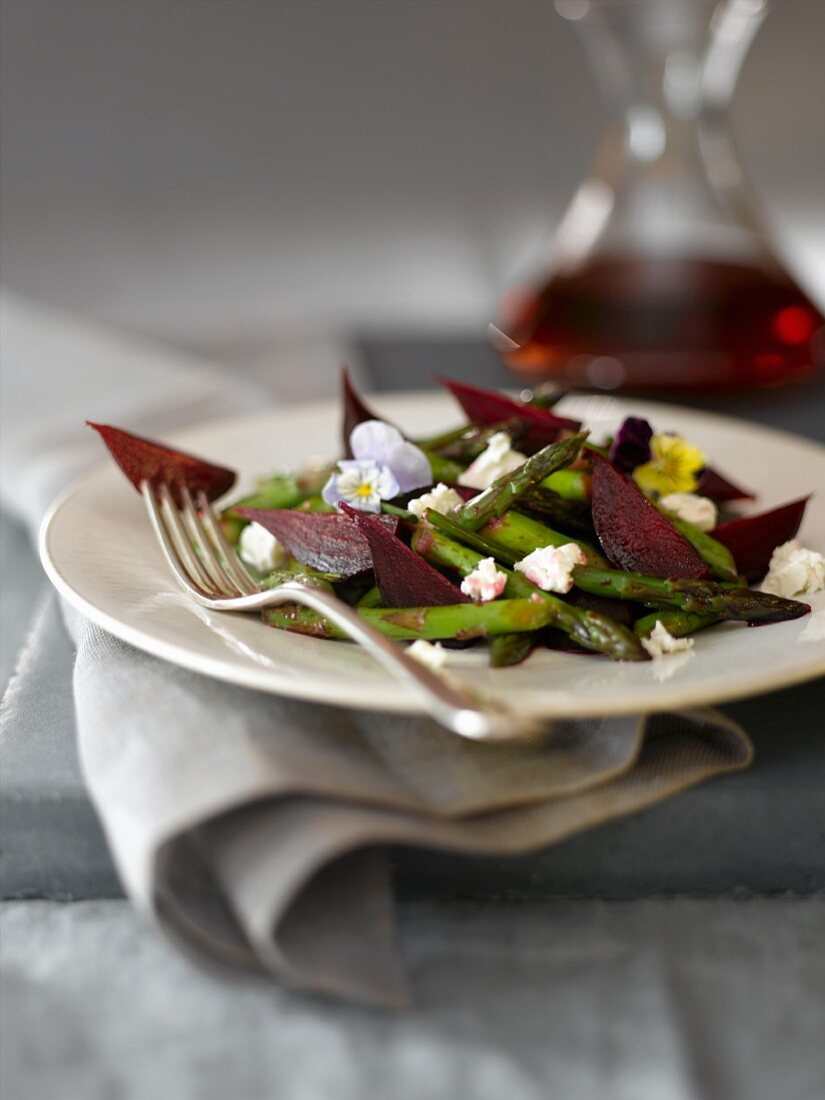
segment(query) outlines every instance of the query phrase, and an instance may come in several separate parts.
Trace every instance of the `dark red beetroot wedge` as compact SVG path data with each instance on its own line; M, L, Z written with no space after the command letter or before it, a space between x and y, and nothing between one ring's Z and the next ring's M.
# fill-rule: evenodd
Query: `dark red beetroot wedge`
M711 533L714 538L725 546L732 553L738 570L749 580L759 579L767 572L774 548L795 537L801 524L809 497L805 497L781 507L755 515L734 520L716 527Z
M381 522L379 517L353 509L342 503L342 510L353 519L369 544L376 580L383 602L390 607L419 607L471 602L456 586L404 543Z
M558 439L564 431L577 432L581 426L578 421L558 416L544 408L519 403L500 392L442 378L437 378L438 382L450 391L471 421L482 426L498 424L509 419L516 418L527 424L529 429L522 444L526 450L535 451Z
M593 477L592 492L592 513L594 526L604 553L613 564L625 570L663 578L671 577L702 579L711 577L711 571L687 541L643 494L640 489L597 452L592 452Z
M342 428L344 453L346 458L353 458L349 443L351 432L357 425L365 421L384 419L375 413L365 404L353 383L348 367L344 366L342 370L342 392L343 414Z
M373 565L369 544L353 519L341 513L310 513L288 510L241 509L236 511L245 518L258 523L276 537L297 561L319 571L338 575L345 579L367 572ZM390 534L394 534L398 524L398 517L383 515L376 520Z
M740 488L712 468L706 467L699 476L697 494L708 497L719 503L723 503L738 500L750 500L755 499L754 494Z
M155 487L164 482L169 484L177 504L181 503L178 490L186 486L194 496L202 490L211 502L232 488L237 476L232 470L213 465L197 457L181 452L114 427L87 421L88 425L99 433L114 459L138 491L144 479Z

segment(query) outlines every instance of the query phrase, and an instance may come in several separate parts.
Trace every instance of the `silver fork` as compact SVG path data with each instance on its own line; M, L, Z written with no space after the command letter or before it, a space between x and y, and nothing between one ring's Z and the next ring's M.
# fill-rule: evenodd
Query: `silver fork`
M292 580L262 591L227 541L209 501L202 491L195 501L187 488L180 490L181 508L166 483L155 488L144 480L140 489L155 533L165 557L180 587L198 604L216 611L250 612L285 603L298 603L324 615L416 694L432 718L450 731L475 740L523 740L535 737L541 727L535 720L516 715L494 701L483 701L473 691L456 680L433 671L408 656L402 648L378 632L345 603L311 582Z

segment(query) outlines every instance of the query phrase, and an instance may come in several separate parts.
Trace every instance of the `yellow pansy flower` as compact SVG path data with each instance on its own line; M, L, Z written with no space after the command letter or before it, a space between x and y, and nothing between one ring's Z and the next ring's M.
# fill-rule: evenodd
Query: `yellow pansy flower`
M702 451L679 436L671 434L654 434L650 441L651 459L633 470L633 479L647 496L663 496L676 492L691 492L697 487L699 474L706 464L706 458Z

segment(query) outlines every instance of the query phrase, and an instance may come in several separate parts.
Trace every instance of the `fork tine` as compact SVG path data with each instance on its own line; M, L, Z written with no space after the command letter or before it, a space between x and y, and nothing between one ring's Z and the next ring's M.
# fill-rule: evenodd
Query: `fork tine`
M252 594L258 591L258 586L238 558L233 548L229 543L205 493L201 491L198 496L198 506L205 529L212 541L214 548L223 559L224 566L240 589L247 594Z
M179 555L167 529L163 516L159 499L154 489L149 482L144 480L141 484L141 493L144 499L152 526L156 536L160 542L163 553L179 584L191 594L197 595L201 594L193 583Z
M201 552L199 560L205 570L223 595L230 596L243 595L246 590L239 585L224 565L216 551L195 506L189 489L184 486L181 490L183 505L182 513L184 521L192 538L198 545Z
M160 501L160 515L180 562L188 575L190 581L206 595L219 597L225 595L214 583L199 559L194 545L184 524L168 484L162 483L159 487L158 493Z

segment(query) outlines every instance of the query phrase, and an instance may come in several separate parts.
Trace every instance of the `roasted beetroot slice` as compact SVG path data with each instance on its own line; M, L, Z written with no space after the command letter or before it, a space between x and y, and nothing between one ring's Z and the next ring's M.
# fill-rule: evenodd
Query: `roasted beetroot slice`
M289 510L242 509L237 509L238 514L262 526L277 538L297 561L321 572L336 574L345 579L370 571L373 564L368 542L352 519L340 513L311 513ZM393 535L398 525L398 517L381 515L376 521L389 533Z
M352 518L369 544L376 581L383 601L389 607L419 607L465 603L470 601L457 587L405 544L380 521L379 517L353 509L342 503L343 512Z
M801 524L809 497L805 497L780 507L752 516L740 518L718 526L711 533L714 538L725 546L732 553L738 570L749 580L759 579L767 572L771 556L775 548L795 537Z
M382 419L365 404L354 385L348 368L345 365L342 369L342 390L343 416L342 429L344 454L346 458L353 458L349 443L351 432L357 425L365 421Z
M597 452L593 452L592 516L595 529L601 545L610 562L626 571L659 577L703 579L711 576L711 571L687 541L643 494L636 485L622 474Z
M142 482L147 481L155 487L165 482L169 485L177 504L181 504L179 490L186 486L194 496L203 491L211 502L226 493L235 483L236 475L232 470L213 465L197 457L175 450L112 426L86 421L87 425L99 433L115 461L138 491Z
M700 475L696 492L700 495L708 497L719 503L740 500L754 500L756 495L737 486L711 467L706 467Z
M558 416L546 409L536 406L520 404L502 393L447 379L437 378L440 384L449 390L472 422L484 426L499 424L509 419L515 418L525 423L529 429L522 443L527 451L535 451L558 439L564 431L577 432L581 426L578 421Z

